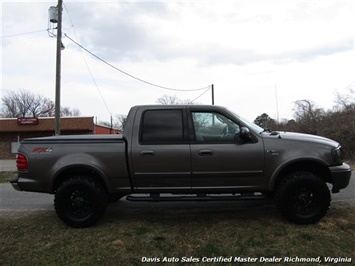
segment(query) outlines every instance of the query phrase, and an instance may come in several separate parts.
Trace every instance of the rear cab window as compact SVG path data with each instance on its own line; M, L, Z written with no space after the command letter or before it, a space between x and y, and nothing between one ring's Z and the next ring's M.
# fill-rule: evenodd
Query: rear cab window
M188 140L186 138L187 136L185 128L184 110L180 109L156 109L152 110L148 110L143 113L143 117L141 126L140 137L140 144L171 144L184 143Z

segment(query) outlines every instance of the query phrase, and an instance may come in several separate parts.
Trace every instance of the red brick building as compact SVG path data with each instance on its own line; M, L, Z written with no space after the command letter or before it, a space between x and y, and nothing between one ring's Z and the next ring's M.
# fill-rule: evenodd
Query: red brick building
M19 145L20 140L27 138L51 136L55 135L55 118L22 118L18 119L14 118L4 118L0 120L0 159L14 159ZM94 134L117 134L121 133L119 130L93 124L93 117L66 117L61 119L60 123L61 135L71 135Z

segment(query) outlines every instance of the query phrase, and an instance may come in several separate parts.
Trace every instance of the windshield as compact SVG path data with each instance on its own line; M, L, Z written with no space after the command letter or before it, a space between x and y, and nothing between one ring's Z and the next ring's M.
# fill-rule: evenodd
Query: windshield
M241 122L246 125L245 126L249 128L249 130L253 131L254 133L259 134L264 131L264 129L255 124L248 120L233 112L229 110L228 111L241 121Z

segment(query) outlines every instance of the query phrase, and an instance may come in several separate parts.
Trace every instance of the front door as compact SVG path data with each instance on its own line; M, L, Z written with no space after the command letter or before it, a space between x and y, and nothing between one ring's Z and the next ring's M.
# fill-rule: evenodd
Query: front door
M249 141L245 141L240 138L241 127L240 123L226 114L204 111L191 111L190 116L194 130L195 140L191 142L192 181L192 189L206 188L222 190L230 190L234 188L250 190L260 186L260 181L263 174L264 164L264 150L262 140L256 138Z

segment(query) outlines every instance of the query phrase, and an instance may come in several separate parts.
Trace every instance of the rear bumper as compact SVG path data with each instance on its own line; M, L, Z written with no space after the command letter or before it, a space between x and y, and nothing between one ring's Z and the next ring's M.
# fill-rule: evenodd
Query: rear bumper
M10 181L11 186L12 185L15 190L22 191L22 190L19 185L18 180L18 178L15 179L11 180Z
M40 192L47 193L51 193L47 190L46 189L46 185L48 184L42 184L41 182L23 177L18 177L10 181L10 183L13 187L15 190L22 191Z
M348 164L344 163L342 165L329 167L329 168L331 175L333 187L332 189L332 193L338 193L340 189L342 189L346 188L349 184L351 177L352 171L351 173L351 168Z

